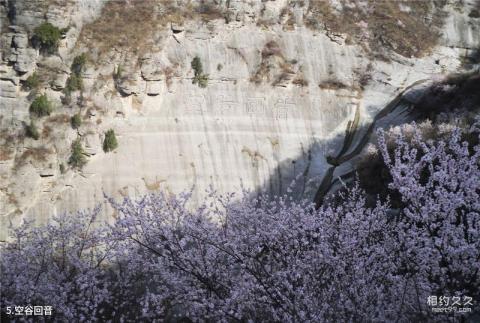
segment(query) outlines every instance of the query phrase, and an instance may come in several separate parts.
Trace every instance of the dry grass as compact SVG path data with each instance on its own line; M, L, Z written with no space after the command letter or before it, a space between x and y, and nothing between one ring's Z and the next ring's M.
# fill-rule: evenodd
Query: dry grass
M283 53L282 55L281 49L279 45L276 41L271 40L265 44L263 49L261 53L263 59L267 58L271 56L276 56L284 58L283 57Z
M14 147L18 147L22 143L25 138L25 133L22 128L21 132L17 130L12 130L11 127L7 127L4 123L3 126L4 128L0 130L0 161L4 161L12 159L15 151ZM0 122L3 118L3 116L0 116Z
M194 13L199 16L202 20L206 22L217 19L228 19L228 15L229 13L226 9L226 8L221 7L211 2L207 3L208 2L199 1L194 8Z
M15 195L15 194L11 192L7 192L6 194L8 197L8 203L12 205L18 206L18 200Z
M182 26L185 21L197 18L206 21L227 18L228 11L225 6L195 1L191 1L178 7L176 1L170 0L112 0L105 4L99 18L84 27L80 36L78 44L86 46L98 52L100 57L114 49L121 51L127 50L135 54L146 51L158 41L158 32L170 27L171 22Z
M366 67L361 67L353 70L353 88L359 91L360 91L364 90L367 85L369 84L372 79L373 64L369 63Z
M0 161L4 161L8 160L12 158L13 150L12 148L4 146L0 146Z
M260 84L264 81L268 81L270 80L269 76L272 65L267 62L268 61L262 60L261 64L260 65L255 72L250 78L250 82L252 82L256 84Z
M69 123L70 121L70 116L66 114L59 114L51 116L50 117L46 119L47 124L48 123L55 124L60 124Z
M261 61L259 66L250 78L250 81L256 84L260 84L264 82L270 83L274 86L286 86L291 82L294 84L303 86L308 85L308 81L304 79L301 69L297 66L298 62L295 58L291 60L286 59L279 44L272 40L266 43L261 51Z
M169 66L164 69L163 72L165 76L165 79L167 87L170 87L173 81L173 78L176 74L176 70L180 64L176 63L171 67Z
M322 89L334 90L345 89L349 87L345 84L337 80L327 80L320 83L319 86Z
M328 1L311 1L305 19L307 27L318 30L325 30L329 33L338 34L347 34L349 41L359 44L369 51L376 53L381 53L387 51L392 51L407 57L413 56L417 57L425 55L437 42L440 35L438 29L443 23L444 17L442 5L432 0L418 1L382 1L368 0L366 5L362 8L358 7L343 6L343 12L335 12ZM407 12L401 8L409 8ZM344 5L346 0L340 0ZM427 18L431 16L431 21Z
M20 157L20 159L24 160L28 160L29 158L36 161L42 161L40 162L46 161L46 157L53 152L52 151L52 150L43 146L39 147L37 147L29 148L24 151Z
M154 179L156 180L150 183L144 178L142 178L144 182L146 188L150 191L155 191L159 190L162 183L166 181L164 180Z
M285 30L289 31L294 30L295 26L295 18L293 12L287 7L283 7L280 14L279 20L283 27L283 30Z
M292 77L292 74L283 72L278 75L272 84L274 86L276 86L284 84L289 81Z
M278 43L272 40L265 44L261 52L261 62L255 73L251 76L250 81L260 85L263 81L269 82L273 81L272 85L277 85L290 79L295 72L293 70L293 64L286 60Z
M292 63L289 62L284 60L285 61L280 62L279 64L280 70L281 68L282 73L291 74L295 74L294 68Z
M297 76L292 82L292 84L303 87L308 86L309 82L302 76Z
M185 18L185 11L176 10L173 1L161 1L149 0L135 1L121 0L119 1L110 1L105 4L99 18L84 27L80 36L80 43L86 45L91 48L97 48L100 55L105 53L113 49L128 49L135 52L150 46L155 42L155 32L162 27L166 27L169 22L182 24Z
M37 147L27 148L19 157L18 154L15 158L14 165L14 170L18 170L21 167L27 164L29 161L44 162L47 160L47 156L53 153L51 149L44 146L39 146L41 147Z
M47 125L46 124L43 128L42 133L42 138L47 138L51 135L52 131L52 128Z
M269 20L260 18L258 20L257 18L256 24L258 27L262 27L266 29L270 26L272 26L276 22L272 19Z
M275 80L273 84L274 86L284 84L294 78L295 72L293 69L293 65L291 63L284 60L278 64L278 66L281 70L280 74L277 75Z

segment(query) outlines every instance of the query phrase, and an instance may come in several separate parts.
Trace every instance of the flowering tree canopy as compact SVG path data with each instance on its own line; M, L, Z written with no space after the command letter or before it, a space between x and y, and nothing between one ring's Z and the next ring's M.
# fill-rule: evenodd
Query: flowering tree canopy
M57 318L84 321L108 320L119 321L141 320L154 321L213 321L228 322L243 321L306 322L341 321L423 321L454 320L473 313L434 314L426 300L431 296L472 297L477 303L480 295L480 164L479 128L477 124L465 131L453 126L447 140L424 140L413 124L413 135L379 131L379 148L392 179L389 189L398 191L404 207L393 209L387 201L378 201L375 207L367 206L363 192L358 185L352 185L333 202L317 209L309 201L295 201L288 197L274 198L262 196L256 198L211 192L203 205L193 211L186 206L190 194L168 196L164 194L148 195L138 200L126 199L120 203L110 200L119 215L115 225L93 226L96 212L59 217L45 227L33 228L28 224L14 232L14 240L1 250L2 311L5 305L51 304ZM387 141L394 141L394 149L388 148Z

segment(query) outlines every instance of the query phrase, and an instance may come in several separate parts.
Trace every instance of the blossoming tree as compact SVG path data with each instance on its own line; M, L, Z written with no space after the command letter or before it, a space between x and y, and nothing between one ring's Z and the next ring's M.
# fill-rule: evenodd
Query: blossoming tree
M435 314L427 302L430 296L471 297L478 302L480 294L480 168L479 128L476 124L466 131L454 126L447 140L425 140L417 130L407 138L404 133L378 132L379 148L392 179L390 189L398 191L404 207L395 210L386 202L379 201L375 207L367 207L364 195L358 185L352 185L335 201L317 210L309 201L295 201L288 197L274 198L263 196L256 198L211 192L203 205L193 210L186 206L190 194L168 196L164 194L148 195L138 200L127 199L119 203L110 199L119 216L113 226L94 226L95 212L60 217L45 227L33 228L27 224L15 232L14 241L3 247L1 263L2 305L51 304L57 318L85 321L114 320L174 321L178 320L231 322L240 321L309 322L340 321L423 321L454 320L473 313ZM393 150L387 147L386 138L395 142Z

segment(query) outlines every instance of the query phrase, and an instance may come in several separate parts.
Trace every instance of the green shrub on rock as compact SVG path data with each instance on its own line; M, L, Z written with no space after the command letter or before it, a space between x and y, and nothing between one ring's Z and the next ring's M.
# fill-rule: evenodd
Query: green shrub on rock
M194 70L194 74L197 75L203 73L203 67L200 58L197 56L195 56L192 61L191 64L192 69Z
M30 90L37 88L40 84L40 79L37 73L35 72L29 76L25 81L24 86L25 89Z
M194 84L198 84L200 88L206 88L208 84L208 75L204 74L202 74L195 78L194 79Z
M31 105L30 106L30 113L38 117L42 117L45 116L50 115L53 110L53 107L46 94L44 94L35 98Z
M113 79L116 81L118 81L122 78L123 74L123 70L121 66L118 66L114 71L113 75Z
M27 125L25 127L27 137L29 137L35 140L38 140L40 136L40 135L37 128L35 123L32 121Z
M84 69L87 60L87 56L84 52L83 54L76 56L73 61L71 67L71 75L67 80L64 92L66 96L70 96L71 92L79 90L83 90L83 81L81 75L83 69Z
M203 67L199 57L195 56L191 63L191 66L194 71L194 77L192 81L193 84L198 84L200 88L204 88L207 86L208 82L208 75L203 73Z
M80 75L85 66L87 59L87 55L84 53L81 54L75 57L72 63L71 68L72 73L75 73L76 75Z
M113 129L111 129L106 132L105 137L103 144L103 148L104 152L107 152L115 150L118 146L118 143L116 138L115 133Z
M77 90L82 90L83 88L83 82L81 77L74 73L72 73L70 77L67 80L67 82L65 88L65 92L68 96L71 92L73 92Z
M59 39L61 38L62 31L57 27L48 22L44 22L39 26L34 29L34 33L32 41L33 41L35 45L39 46L41 50L51 53L55 52L57 50L58 46Z
M84 154L84 151L79 138L72 143L71 148L71 152L72 152L68 162L73 168L81 169L87 162L87 160Z
M73 116L72 115L70 122L71 120L71 125L73 129L77 129L81 126L82 122L81 115L78 113Z

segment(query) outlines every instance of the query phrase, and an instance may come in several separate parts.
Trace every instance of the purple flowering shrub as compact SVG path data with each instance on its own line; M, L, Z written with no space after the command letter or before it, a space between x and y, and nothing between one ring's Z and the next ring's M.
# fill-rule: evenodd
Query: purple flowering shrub
M1 272L1 300L2 318L8 319L4 312L6 307L25 306L52 306L56 318L60 320L89 321L100 319L132 318L132 312L142 311L135 302L138 296L137 289L141 288L137 277L143 273L131 273L123 258L119 257L119 241L115 239L112 228L107 225L100 226L95 223L99 208L89 212L80 212L54 217L50 223L42 227L34 227L30 221L13 232L12 242L2 246L0 266Z
M233 202L233 195L223 196L211 195L212 203L191 212L184 206L187 199L167 198L162 195L150 195L134 203L128 199L116 207L124 217L117 223L119 239L132 249L130 253L140 255L141 260L133 262L139 267L135 271L148 270L155 284L148 285L143 301L145 314L151 318L159 318L159 311L177 308L180 314L190 318L224 321L248 320L259 321L267 318L276 321L316 321L328 319L342 319L346 317L366 317L372 306L368 300L377 297L377 292L366 285L384 277L383 273L371 271L372 266L385 267L390 260L388 254L377 254L376 239L384 239L383 228L386 224L386 206L380 205L374 209L366 209L357 189L353 189L347 202L340 207L316 211L313 204L305 202L298 203L282 198L272 200L265 196L256 199L246 198ZM355 254L359 249L367 258L360 263ZM360 300L358 292L361 285L367 298ZM364 308L354 310L354 302L359 302ZM162 313L164 319L169 314Z
M59 320L70 319L81 321L109 320L120 321L262 321L285 322L362 321L423 321L456 320L461 314L433 314L426 300L430 296L471 296L477 303L480 295L480 238L480 161L479 128L476 124L465 131L453 126L447 139L425 140L416 130L406 139L404 132L379 132L379 148L392 179L390 189L398 192L405 207L394 209L386 202L378 201L374 207L367 206L364 193L357 184L342 193L339 199L316 210L309 201L295 201L288 197L274 198L263 196L256 198L211 192L203 205L193 210L187 206L189 195L168 196L164 194L148 195L138 200L126 199L120 204L110 199L119 216L114 226L91 226L96 212L60 217L47 227L35 228L27 225L16 231L13 242L3 247L1 263L2 306L24 304L52 305ZM477 138L473 145L462 140L466 134ZM387 149L387 139L395 142L394 149Z
M448 141L442 140L423 140L420 131L414 126L411 141L406 141L402 132L393 135L396 145L394 153L389 155L385 141L385 136L380 132L379 145L385 162L393 179L390 187L398 191L405 206L397 217L395 234L401 259L398 269L414 282L417 296L423 299L429 295L474 296L478 302L480 294L480 157L480 125L478 122L464 131L457 127L450 128ZM461 138L466 138L477 143L472 146Z
M107 239L108 228L99 229L91 227L99 210L95 210L91 213L80 212L72 216L65 215L53 218L51 223L43 227L37 228L32 226L28 223L14 231L13 240L2 249L1 256L2 310L7 306L16 306L33 305L52 306L67 319L83 319L97 315L100 304L108 300L107 286L104 281L104 275L103 268L109 259L114 242Z

